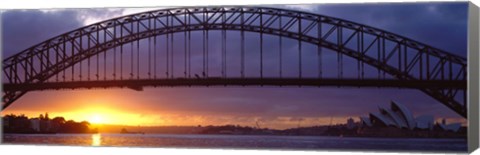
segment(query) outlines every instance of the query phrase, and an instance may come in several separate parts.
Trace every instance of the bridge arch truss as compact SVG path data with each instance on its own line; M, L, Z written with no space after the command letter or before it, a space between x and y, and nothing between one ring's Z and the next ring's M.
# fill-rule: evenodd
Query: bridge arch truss
M350 82L352 86L363 86L359 82L365 82L374 86L382 82L388 87L406 87L418 89L442 103L462 116L466 118L466 79L467 75L466 58L461 57L405 37L373 27L337 18L304 12L273 8L242 6L227 6L225 7L196 7L165 9L146 12L115 18L79 28L44 41L8 58L4 59L3 64L4 87L3 94L3 108L7 107L26 93L30 91L61 87L69 84L65 77L65 70L88 60L88 75L76 75L72 68L71 84L104 83L108 81L105 74L103 80L99 73L99 64L90 66L90 59L97 60L99 55L105 54L107 50L113 50L117 53L129 44L133 52L135 47L133 43L137 41L136 47L138 52L139 40L150 39L163 35L170 36L170 48L173 48L173 33L184 33L185 66L183 78L191 84L197 81L223 81L241 85L256 84L262 85L270 82L274 85L279 85L283 82L290 82L294 85L303 85L302 82L313 85L322 85L322 81L336 81L339 86L343 82ZM241 64L240 77L230 78L226 75L226 31L237 31L241 33L241 51L245 51L244 42L244 32L252 32L260 34L260 77L253 79L244 76L245 64ZM263 35L270 35L279 37L280 51L283 37L298 41L298 77L286 79L281 77L281 69L279 77L271 78L264 77ZM203 52L208 54L208 31L220 31L222 36L222 57L221 76L214 79L194 77L190 70L192 65L201 65L188 62L191 47L190 32L199 31L203 32ZM338 59L347 56L357 61L359 73L356 79L343 81L343 69L339 62L338 75L335 79L326 79L322 77L325 67L322 62L318 61L318 78L304 78L302 72L302 42L318 47L316 52L320 61L322 56L322 49L328 49L338 53ZM173 59L166 58L166 78L158 79L152 68L157 67L159 63L148 62L148 78L140 79L140 73L141 67L139 59L135 67L133 54L130 76L123 79L123 73L119 75L116 68L113 76L116 80L143 82L148 85L163 80L167 83L175 82L180 77L174 77ZM378 77L373 79L364 79L364 65L373 66L378 70ZM208 65L203 64L204 68L202 77L208 77ZM94 71L96 66L96 71L90 75L90 68ZM129 87L136 87L133 85L123 85ZM55 79L53 83L47 80ZM148 45L150 55L151 46ZM246 58L242 56L242 62ZM385 75L392 77L387 79Z

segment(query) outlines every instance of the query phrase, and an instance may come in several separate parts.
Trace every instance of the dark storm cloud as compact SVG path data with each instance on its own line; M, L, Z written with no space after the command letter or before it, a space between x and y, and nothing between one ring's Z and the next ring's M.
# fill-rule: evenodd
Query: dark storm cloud
M377 4L373 3L367 4L326 4L311 8L307 11L352 21L378 28L398 34L444 50L453 53L466 57L467 31L467 9L468 3L464 2L449 2L445 3L393 3Z
M73 10L68 10L56 12L44 12L37 10L13 10L9 11L2 12L2 21L3 53L3 57L8 57L25 49L57 35L71 30L80 27L82 23L81 21L77 20L77 12Z
M259 116L267 117L278 116L294 116L296 120L303 120L299 117L359 116L378 110L377 106L389 106L390 99L404 104L416 114L432 114L438 117L460 117L443 105L417 90L399 89L369 89L317 88L194 88L189 89L171 88L167 89L148 89L144 92L131 94L143 98L142 106L147 107L153 111L164 109L187 113L195 113L212 115ZM466 45L467 3L426 3L404 4L328 4L311 7L305 11L336 17L372 26L404 36L462 56L466 56ZM79 27L83 24L76 10L68 10L51 13L29 10L31 11L11 11L5 12L3 17L4 39L4 56L11 55L13 51L19 51L48 38ZM259 69L254 65L259 64L258 58L259 44L258 34L248 33L246 37L247 53L246 58L250 61L247 65L248 73L258 73ZM298 44L295 40L284 39L284 47L285 69L291 71L284 74L295 76L297 71L297 54ZM266 36L264 42L266 55L277 55L278 47L278 38ZM193 42L193 60L200 63L202 59L200 33L196 33L196 42ZM212 33L210 43L211 55L219 55L220 43L218 31ZM229 40L228 45L233 50L239 50L239 33L228 33ZM183 40L176 36L175 53L183 53ZM317 48L302 43L303 50L312 55ZM330 55L326 55L325 61L330 63L333 69L335 60L329 59L336 54L330 50ZM267 66L269 75L277 75L277 66ZM216 65L210 70L218 69L220 61L217 57L212 57L212 63ZM193 67L195 74L201 74L203 66L197 65ZM159 98L176 100L175 104L159 102ZM229 60L239 60L239 55L228 57ZM239 69L239 62L231 66ZM91 14L106 14L100 11ZM180 54L176 60L184 59ZM180 71L174 75L184 75ZM277 7L292 8L285 6L269 6ZM141 51L147 50L143 45ZM159 59L164 55L158 55ZM165 71L158 73L163 75ZM130 72L126 70L126 75ZM184 64L176 64L180 66Z
M59 9L55 10L9 10L2 13L2 23L3 51L2 56L5 58L22 51L41 42L74 29L84 26L84 22L88 18L103 18L112 17L113 15L121 13L120 9L115 10L101 9L68 9L62 10Z

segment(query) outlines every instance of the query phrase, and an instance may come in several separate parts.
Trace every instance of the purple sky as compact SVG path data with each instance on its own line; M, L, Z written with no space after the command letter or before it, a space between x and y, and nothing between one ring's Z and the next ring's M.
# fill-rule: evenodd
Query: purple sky
M413 111L414 115L433 115L438 118L443 117L462 120L460 116L432 98L417 90L390 88L316 88L268 87L264 88L250 87L245 88L233 87L225 87L213 88L199 87L197 88L148 88L141 92L124 89L120 90L93 90L101 93L122 94L116 99L125 100L136 98L141 105L134 103L127 103L123 105L115 105L115 103L105 103L106 105L128 107L132 113L154 117L155 113L159 111L166 111L174 113L179 117L203 116L213 124L220 124L228 118L229 122L241 124L252 125L252 120L260 120L268 125L274 126L291 127L296 122L310 119L310 124L321 123L325 124L324 119L332 117L338 118L355 117L377 111L378 106L389 106L390 99L404 104ZM401 35L461 56L466 57L467 33L467 9L468 3L460 2L458 3L365 4L341 4L270 6L310 12L340 18L375 27ZM149 9L87 9L47 10L13 10L2 12L3 58L8 57L33 45L60 34L95 22L139 11L151 10ZM53 100L60 95L66 96L83 93L88 90L75 90L73 91L49 91L28 93L7 109L6 112L63 112L74 111L76 107L68 106L61 106ZM297 47L296 41L286 40L284 46L285 51L295 51ZM278 42L276 38L266 36L265 45L273 45ZM236 37L232 35L232 41L228 43L231 48L239 46L235 42ZM315 50L316 48L305 45L304 50ZM247 50L258 50L258 46L252 45ZM53 111L49 110L49 106L60 107ZM255 42L255 38L252 33L250 42ZM165 102L165 100L176 102L174 104ZM215 46L215 39L211 45Z

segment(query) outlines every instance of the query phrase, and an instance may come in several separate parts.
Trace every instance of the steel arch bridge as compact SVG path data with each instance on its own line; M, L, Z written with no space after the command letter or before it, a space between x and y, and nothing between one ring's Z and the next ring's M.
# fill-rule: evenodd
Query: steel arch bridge
M235 85L312 86L393 87L418 89L466 118L467 114L466 101L466 58L461 57L399 35L369 26L337 18L305 12L274 8L242 6L231 6L213 7L189 7L157 10L124 16L85 26L49 39L3 60L3 108L6 108L29 91L52 89L100 88L115 87L124 87L140 90L145 86L194 86ZM285 68L286 54L282 49L286 39L298 43L296 47L298 58L296 67ZM235 54L237 69L230 69L232 53L227 54L227 32L234 31L240 45ZM214 59L217 65L214 71L209 71L212 67L212 53L210 43L212 32L219 32L222 36L215 43L221 44L221 49L216 49L219 59ZM245 45L246 35L258 35L258 51L255 57L248 57L248 49ZM278 37L278 57L272 57L267 51L272 50L272 46L265 47L264 37ZM325 56L326 50L333 51L336 55L336 63L327 63ZM256 74L250 75L246 72L251 68L250 59L254 59L258 69ZM278 75L269 75L265 74L272 71L271 63L277 63ZM333 70L337 73L333 78L324 76ZM313 46L317 49L305 51L307 47L303 44ZM353 62L353 67L344 67L345 62ZM349 77L343 74L350 73L353 68L356 74ZM316 58L314 65L306 60ZM293 76L286 71L296 71ZM368 71L367 67L373 67L374 71ZM307 52L314 54L305 58ZM191 44L200 44L201 39L201 46L197 47ZM173 43L180 42L181 48ZM178 42L178 35L184 41ZM203 55L192 56L196 52ZM314 71L305 69L315 67ZM198 72L192 71L196 68L200 68ZM315 76L306 76L306 74L315 74ZM344 56L352 60L344 60Z

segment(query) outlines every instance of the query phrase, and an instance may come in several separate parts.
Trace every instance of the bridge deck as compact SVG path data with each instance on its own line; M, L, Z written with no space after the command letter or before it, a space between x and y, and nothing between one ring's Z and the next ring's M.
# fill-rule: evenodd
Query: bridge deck
M119 80L91 81L52 82L29 84L3 84L3 89L9 91L17 91L24 90L28 91L43 90L69 89L90 88L106 88L125 87L140 90L144 87L150 86L154 87L169 86L167 87L180 86L250 86L323 86L346 87L387 87L410 88L443 88L466 89L466 81L425 80L401 80L387 79L383 80L371 79L328 79L306 78L299 79L297 78L201 78L195 79L177 78L175 79L137 79Z

